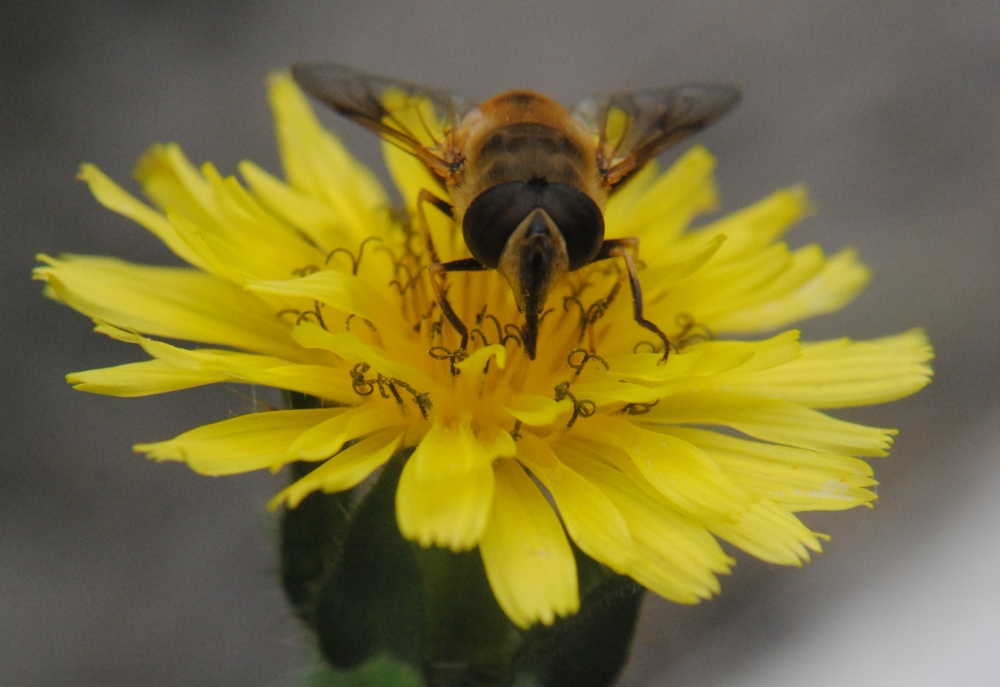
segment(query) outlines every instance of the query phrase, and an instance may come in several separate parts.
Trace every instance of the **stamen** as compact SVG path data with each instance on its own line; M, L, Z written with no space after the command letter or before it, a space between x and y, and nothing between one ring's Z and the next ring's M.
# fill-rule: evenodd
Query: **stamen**
M452 376L456 376L461 373L457 365L468 357L468 352L464 349L460 348L453 351L442 345L431 346L428 352L431 357L437 360L449 360Z
M688 313L679 313L675 320L676 324L682 328L680 332L675 338L674 349L679 350L687 346L697 342L716 340L716 335L707 326L698 324L693 316Z
M563 310L567 313L569 312L568 305L572 303L576 304L580 310L580 314L578 326L580 327L582 332L586 325L587 309L579 299L577 296L568 296L563 298Z
M577 284L571 286L571 294L570 298L578 299L586 289L591 287L594 284L588 279L583 279Z
M428 393L418 391L404 381L397 378L384 377L380 372L374 380L367 379L363 376L371 367L366 363L362 362L356 364L350 372L355 393L361 396L368 396L372 394L377 386L382 397L386 399L391 397L385 390L386 385L398 404L404 403L396 388L402 388L412 395L414 402L419 408L424 419L429 419L428 411L434 407Z
M521 329L517 324L509 323L504 326L504 331L507 336L513 336L518 339L519 343L523 340L523 333ZM508 330L513 330L516 334L511 334Z
M371 367L366 363L359 363L354 366L350 372L352 379L353 390L360 396L366 396L371 395L374 391L374 385L371 381L364 379L364 373L368 371Z
M498 340L500 340L502 345L504 345L506 340L501 325L500 321L492 314L485 314L482 320L491 320L494 324L497 330Z
M432 322L431 326L429 330L430 339L432 340L436 337L442 334L443 326L443 315L442 317Z
M403 401L396 388L395 384L391 381L389 381L388 384L390 390L399 405L403 405Z
M371 241L383 241L380 237L372 236L363 240L359 247L357 259L348 249L341 247L335 248L328 253L325 260L324 265L328 265L334 254L341 253L346 254L350 260L352 265L352 274L356 276L363 255L366 244Z
M513 334L507 334L501 339L500 344L506 346L507 340L512 340L519 346L517 347L523 348L523 343L521 339L517 335Z
M364 323L368 325L372 332L377 333L377 329L371 321L366 318L361 318ZM352 320L355 316L355 314L349 314L345 321L345 327L347 331L350 331L350 324Z
M415 285L419 283L420 272L421 272L423 268L420 269L416 275L410 277L404 286L398 279L393 279L387 284L391 286L395 285L399 291L400 295L403 295ZM403 268L409 276L410 272L409 269L404 266Z
M374 249L377 251L381 251L387 253L394 265L398 265L400 262L395 253L390 247L385 245L384 242L380 242L379 246Z
M655 353L659 353L662 351L662 347L654 344L654 343L647 340L642 340L635 344L633 350L633 354L639 354L639 349L642 345L646 345L650 348L650 352Z
M384 399L388 399L391 396L385 391L386 382L386 378L380 373L378 373L376 381L380 394Z
M298 316L296 320L296 324L300 324L302 321L307 320L310 315L315 316L316 321L324 330L328 330L327 326L326 326L321 313L321 304L318 300L314 300L314 309L302 312Z
M431 304L426 313L422 314L420 319L413 328L413 331L419 333L425 320L429 319L432 312L437 306L437 302L432 300ZM433 332L430 337L433 338Z
M591 352L584 348L579 347L572 350L567 357L567 364L576 371L574 376L579 376L587 362L591 360L596 360L602 364L606 370L610 370L609 364L600 356ZM583 354L582 359L577 363L573 363L573 357L578 354Z
M392 395L400 406L404 402L395 387L393 381L389 378L384 377L381 373L379 373L376 380L380 394L383 398L387 399L391 396L385 392L385 388L387 385Z
M519 440L522 436L520 432L522 425L521 420L516 420L513 429L509 432L511 437L515 442Z
M574 407L573 414L566 426L571 428L579 417L590 417L595 413L597 408L594 402L588 399L578 400L569 390L570 384L567 380L554 387L555 395L555 400L558 402L567 398L570 399Z
M636 415L640 415L648 413L652 407L656 406L659 402L659 399L651 403L630 403L623 407L619 412L621 414Z
M414 401L418 406L424 419L428 419L428 410L432 409L433 405L427 392L419 392L412 387L407 383L401 380L393 378L390 381L394 384L404 389L412 395Z

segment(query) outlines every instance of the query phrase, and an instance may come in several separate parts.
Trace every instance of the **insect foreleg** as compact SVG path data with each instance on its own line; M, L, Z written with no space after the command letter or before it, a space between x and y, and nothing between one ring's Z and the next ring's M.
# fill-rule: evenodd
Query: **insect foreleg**
M416 208L419 227L424 237L426 246L431 263L441 263L440 259L436 251L431 234L424 206L425 203L430 203L448 217L453 218L452 212L453 208L448 202L436 196L430 191L422 188L417 197Z
M448 300L443 286L439 283L437 276L449 272L474 271L482 271L488 268L473 258L466 258L445 263L435 262L430 265L428 269L437 300L442 312L461 337L460 351L465 349L469 338L469 330L460 319Z
M644 318L642 292L634 261L628 249L638 250L639 240L633 236L629 238L604 240L600 250L592 262L619 257L623 259L627 269L633 300L633 315L636 323L657 335L663 343L663 356L658 363L663 364L668 358L671 346L667 337L656 324Z

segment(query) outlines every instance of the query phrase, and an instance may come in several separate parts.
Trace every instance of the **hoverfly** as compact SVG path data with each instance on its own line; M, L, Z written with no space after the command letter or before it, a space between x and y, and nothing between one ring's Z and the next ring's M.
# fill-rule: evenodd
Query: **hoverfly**
M629 276L635 321L662 339L665 361L671 346L665 334L643 315L643 300L632 252L638 251L638 238L604 240L603 210L609 197L650 159L727 113L737 103L741 92L734 86L702 83L620 93L582 101L572 112L547 96L519 89L498 94L478 104L448 92L362 72L344 66L318 63L293 65L292 76L307 93L419 159L438 180L450 199L450 203L424 188L417 199L418 216L430 256L429 274L440 309L460 335L464 351L470 332L450 305L439 279L447 272L497 269L509 284L525 320L522 340L529 358L535 359L539 320L552 286L568 273L600 260L622 258ZM442 263L436 255L421 204L430 203L458 223L472 257ZM436 122L421 121L419 129L406 123L395 108L420 102L432 108Z

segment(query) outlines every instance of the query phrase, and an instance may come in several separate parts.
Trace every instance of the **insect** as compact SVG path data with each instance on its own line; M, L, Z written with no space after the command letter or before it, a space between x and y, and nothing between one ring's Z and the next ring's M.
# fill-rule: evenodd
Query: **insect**
M550 291L565 275L599 260L623 259L632 291L634 321L661 338L664 362L671 348L666 335L643 315L642 293L632 253L638 251L638 238L604 239L603 210L609 197L650 159L722 116L736 104L741 93L736 86L702 83L614 94L581 102L573 111L539 93L523 90L503 92L478 104L457 95L332 64L315 63L292 66L293 77L304 90L338 112L420 159L448 193L449 203L427 188L420 191L416 206L430 254L429 274L439 306L466 346L470 332L450 304L440 280L446 272L498 270L509 284L525 320L522 330L524 349L532 360L536 356L539 320ZM472 257L441 263L431 241L423 209L425 203L436 207L459 224ZM418 126L400 115L403 107L414 108L414 102L431 109Z

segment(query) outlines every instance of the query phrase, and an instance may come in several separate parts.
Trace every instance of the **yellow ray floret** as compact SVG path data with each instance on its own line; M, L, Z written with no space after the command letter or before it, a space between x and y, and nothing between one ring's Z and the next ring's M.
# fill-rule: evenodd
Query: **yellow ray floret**
M559 521L542 494L520 466L513 460L501 459L494 463L495 486L489 521L481 537L479 544L486 573L499 604L516 625L525 629L538 621L549 626L556 617L574 613L579 607L576 563L568 541ZM524 571L531 569L533 574L525 576Z

